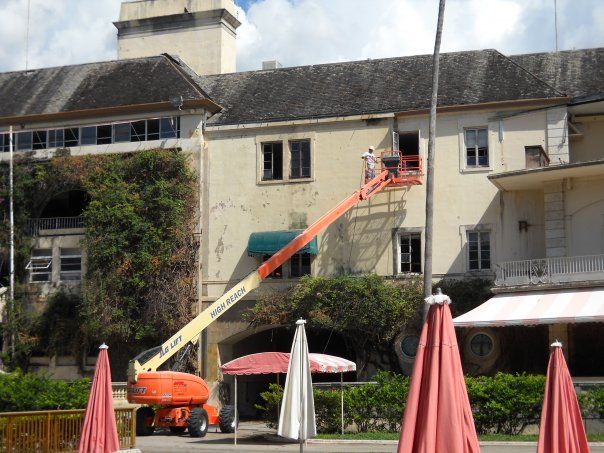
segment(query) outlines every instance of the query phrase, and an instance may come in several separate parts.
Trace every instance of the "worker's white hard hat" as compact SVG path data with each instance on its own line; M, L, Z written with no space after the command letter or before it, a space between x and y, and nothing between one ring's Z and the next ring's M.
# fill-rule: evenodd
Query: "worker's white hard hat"
M368 149L372 151L375 151L375 147L373 146L369 146L369 148Z

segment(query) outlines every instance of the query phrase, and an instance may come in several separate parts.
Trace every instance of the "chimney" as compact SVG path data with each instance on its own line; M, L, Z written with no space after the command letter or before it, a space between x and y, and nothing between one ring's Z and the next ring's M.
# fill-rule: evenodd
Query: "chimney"
M275 60L270 60L268 61L263 61L262 64L262 68L263 70L272 69L278 69L282 67L282 65L279 61Z
M118 58L122 59L155 56L166 53L178 56L195 71L201 75L236 72L236 30L241 24L237 17L234 0L140 0L135 2L122 1L119 20L113 23L118 31Z

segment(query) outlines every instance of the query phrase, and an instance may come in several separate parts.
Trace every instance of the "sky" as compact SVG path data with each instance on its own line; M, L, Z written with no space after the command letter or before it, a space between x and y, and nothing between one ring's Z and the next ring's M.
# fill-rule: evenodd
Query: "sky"
M238 30L237 43L238 48L237 67L238 71L260 69L262 61L276 59L286 66L290 66L432 53L439 0L235 0L238 6L238 17L242 24ZM554 0L447 0L441 51L446 52L490 48L495 48L507 54L555 51L554 14ZM29 0L31 4L28 61L29 69L116 59L116 29L111 23L118 19L121 0ZM558 41L560 50L577 48L604 47L604 0L558 0ZM26 69L27 0L0 0L0 72Z

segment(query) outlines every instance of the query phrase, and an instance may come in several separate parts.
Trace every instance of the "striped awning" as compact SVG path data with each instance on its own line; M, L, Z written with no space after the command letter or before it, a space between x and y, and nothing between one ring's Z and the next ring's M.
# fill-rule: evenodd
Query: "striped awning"
M523 325L555 324L597 322L604 322L604 288L591 288L589 289L573 289L550 291L534 291L518 293L510 293L497 295L476 308L454 319L453 322L456 327L473 327Z
M280 373L287 373L290 353L272 352L263 352L249 355L237 358L221 366L222 374L239 375L265 374ZM325 354L309 353L310 368L312 373L339 373L353 371L357 370L355 362L339 357Z

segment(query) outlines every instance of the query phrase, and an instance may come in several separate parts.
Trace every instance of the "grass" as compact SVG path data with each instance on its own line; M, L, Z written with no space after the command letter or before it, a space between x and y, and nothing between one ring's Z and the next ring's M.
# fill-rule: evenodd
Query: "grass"
M331 434L322 433L317 435L317 439L350 440L398 440L399 436L399 433L393 432L357 432L359 433ZM521 442L528 441L532 441L536 442L539 437L535 434L507 435L501 434L487 434L478 436L480 441L516 441ZM591 442L604 442L604 434L588 434L588 440Z

